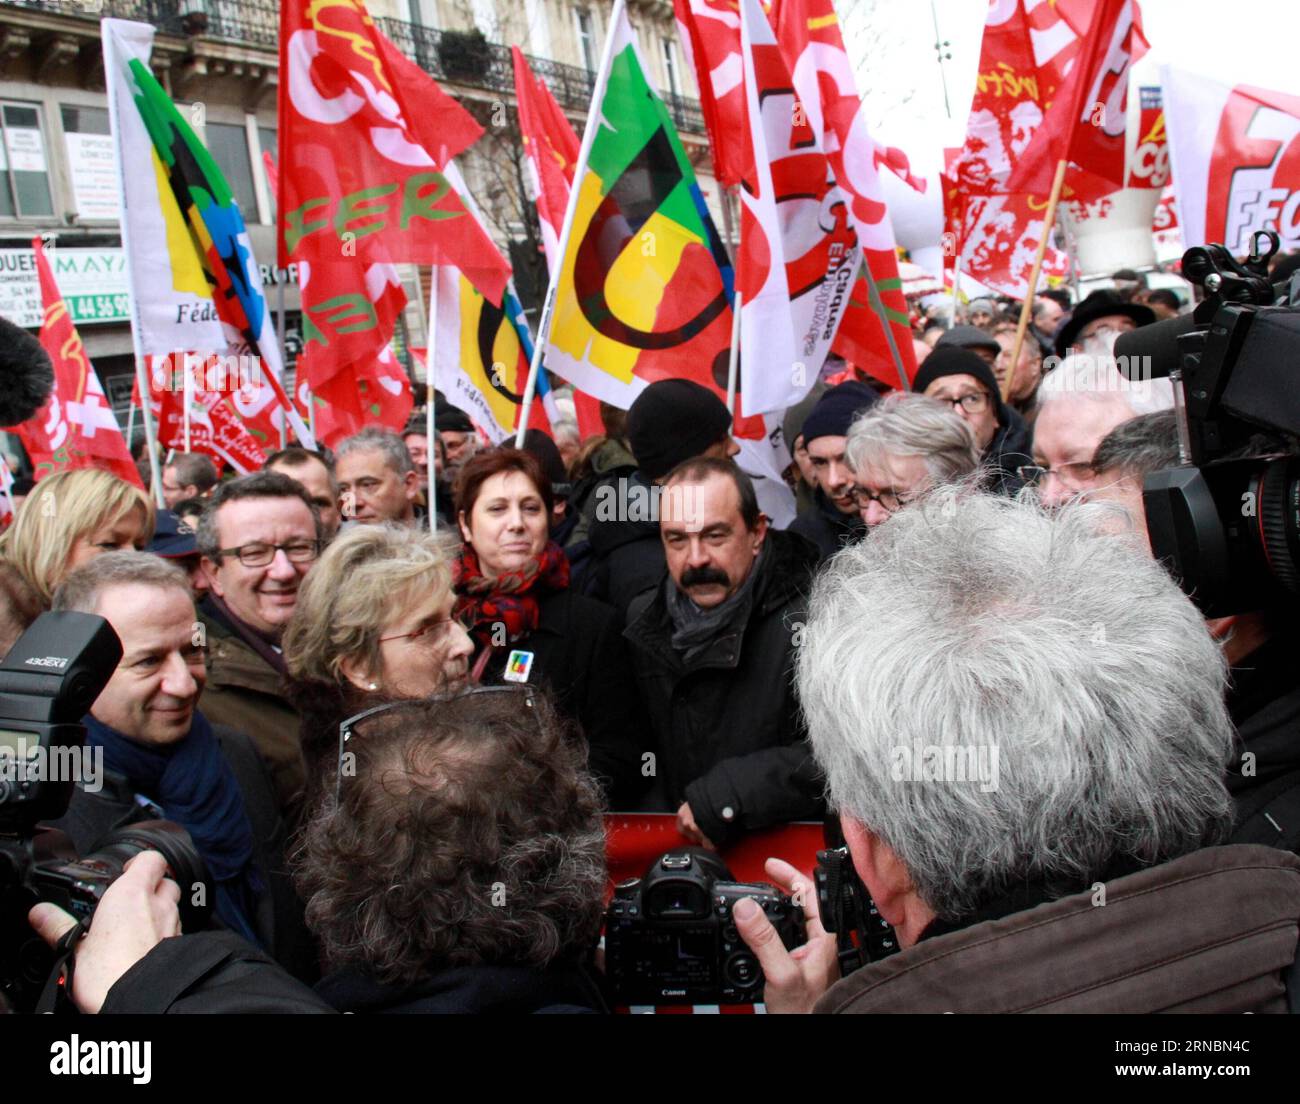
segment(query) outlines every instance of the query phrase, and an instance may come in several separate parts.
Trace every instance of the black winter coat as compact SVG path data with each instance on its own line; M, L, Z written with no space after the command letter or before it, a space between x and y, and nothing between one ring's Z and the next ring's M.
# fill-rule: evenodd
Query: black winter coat
M751 615L743 629L721 636L687 665L671 644L672 623L665 602L670 579L634 603L624 635L633 644L633 664L657 743L657 781L648 806L672 812L686 800L702 832L715 844L723 847L745 831L823 815L822 782L809 747L792 680L796 637L807 617L806 596L818 558L814 545L789 531L768 530L771 549L755 585Z
M589 744L589 766L601 781L612 809L634 801L647 783L641 773L641 757L649 748L649 739L626 644L620 634L620 625L612 609L565 588L538 596L539 627L525 639L498 650L484 671L484 682L500 682L510 649L533 652L534 658L527 682L548 687L560 713L579 725Z
M857 512L847 515L840 512L819 487L814 491L812 508L800 514L788 527L788 531L799 535L813 542L819 550L818 563L824 562L847 545L855 543L865 535L867 527Z
M583 581L583 593L614 607L621 624L633 599L657 585L666 571L666 560L660 535L657 509L650 509L657 489L637 472L629 476L614 476L596 487L592 495L596 503L588 535L591 560Z
M1268 641L1232 668L1227 703L1240 743L1228 772L1227 784L1234 801L1234 828L1229 843L1262 844L1300 853L1300 633L1287 632Z
M1033 429L1016 409L1001 403L999 414L999 428L982 457L982 461L990 470L988 486L992 492L1012 496L1024 487L1024 482L1016 472L1019 467L1032 464Z
M289 827L280 814L275 787L270 772L248 735L215 724L212 729L240 789L252 832L255 863L266 878L267 890L258 901L257 914L251 919L260 938L274 959L297 977L311 982L319 975L315 945L305 926L303 905L293 889L286 859ZM163 819L158 812L136 802L135 793L125 777L105 771L102 790L92 794L77 787L66 814L50 825L68 834L79 856L88 855L112 830L150 819Z

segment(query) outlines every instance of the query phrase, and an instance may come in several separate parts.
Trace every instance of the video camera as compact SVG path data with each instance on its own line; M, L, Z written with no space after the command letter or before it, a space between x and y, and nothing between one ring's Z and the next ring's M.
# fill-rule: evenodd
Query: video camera
M92 854L79 859L65 833L37 824L64 816L78 781L85 782L84 727L81 721L110 679L122 655L121 644L109 623L99 616L67 611L41 614L0 662L0 1002L20 1011L30 1010L50 973L53 955L27 923L27 912L39 901L53 902L84 923L130 858L144 850L160 850L176 880L186 886L202 883L210 888L207 869L186 831L167 821L144 821L113 831ZM210 912L210 893L182 895L181 916L185 931L205 926Z
M1268 264L1280 241L1271 230L1256 233L1248 259L1239 263L1221 244L1192 248L1183 255L1182 275L1202 288L1206 296L1193 313L1120 335L1114 350L1120 371L1129 378L1170 376L1173 383L1183 465L1147 475L1143 498L1152 548L1208 618L1295 602L1300 593L1300 457L1290 446L1290 438L1300 433L1300 281L1275 286L1268 280ZM1261 431L1268 431L1272 444L1260 446Z

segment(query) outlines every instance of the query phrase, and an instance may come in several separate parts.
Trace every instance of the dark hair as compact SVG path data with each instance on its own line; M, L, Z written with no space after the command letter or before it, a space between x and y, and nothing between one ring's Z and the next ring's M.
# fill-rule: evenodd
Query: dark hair
M666 487L675 482L685 481L695 483L701 482L713 475L721 475L731 480L738 493L740 504L740 513L746 528L752 532L758 524L761 514L753 482L732 460L713 457L695 457L682 462L672 469L664 479L662 485Z
M475 453L461 468L455 484L454 496L456 515L463 513L468 521L484 481L496 475L513 471L521 472L533 483L544 503L548 520L552 514L554 506L554 493L552 485L537 459L530 453L508 447L499 447Z
M288 467L301 467L313 460L321 462L330 474L334 474L335 467L333 457L325 453L300 446L289 446L271 453L264 462L262 470L272 470L276 464Z
M1094 470L1101 472L1116 468L1130 476L1141 476L1178 465L1180 461L1177 420L1174 410L1166 410L1134 417L1116 426L1098 443L1092 462Z
M1175 292L1167 288L1156 288L1146 293L1146 301L1148 305L1158 303L1176 311L1180 311L1182 306Z
M279 472L263 470L220 483L211 497L197 527L196 542L198 549L204 556L215 560L221 548L217 520L218 511L225 505L236 500L258 498L293 498L302 502L310 511L318 540L323 539L324 533L319 511L302 485L296 480Z
M200 494L207 491L218 483L219 476L213 460L206 453L175 453L163 466L173 468L179 486L195 486Z
M441 699L404 702L360 725L349 747L356 760L345 765L337 800L329 787L305 829L297 855L296 887L306 903L306 923L319 940L330 968L357 964L387 984L410 984L443 968L498 964L541 967L590 952L600 927L606 874L600 792L585 766L586 746L568 733L543 692L536 688L502 687Z
M1061 306L1063 310L1070 311L1073 305L1070 294L1067 290L1059 288L1054 289L1047 289L1037 293L1040 297L1054 300Z

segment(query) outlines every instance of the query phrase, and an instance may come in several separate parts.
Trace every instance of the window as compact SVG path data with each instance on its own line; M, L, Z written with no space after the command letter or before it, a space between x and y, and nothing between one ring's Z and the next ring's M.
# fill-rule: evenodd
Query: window
M116 155L111 135L108 111L103 108L64 104L61 109L65 148L72 186L75 212L80 219L117 219L119 215L118 184Z
M0 144L0 216L27 218L53 215L54 211L39 109L38 105L4 102L0 106L0 127L3 131L3 140Z
M209 121L205 128L206 145L222 172L240 208L246 223L256 223L258 219L258 208L253 180L248 137L245 127L241 124L222 124Z
M668 82L668 91L674 95L681 96L681 90L673 42L665 37L662 41L663 54L665 70Z
M594 27L590 11L583 9L576 9L575 14L581 60L589 72L595 72L596 68L595 40Z
M266 183L269 200L269 215L274 221L275 213L276 195L270 175L266 173L266 154L269 154L277 169L279 168L278 133L274 128L258 127L258 139L260 147L260 162L257 169L267 175Z

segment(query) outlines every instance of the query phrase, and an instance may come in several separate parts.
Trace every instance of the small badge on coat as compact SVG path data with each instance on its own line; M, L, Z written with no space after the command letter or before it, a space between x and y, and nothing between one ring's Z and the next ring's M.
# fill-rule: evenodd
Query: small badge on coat
M534 652L520 650L512 650L508 656L503 677L507 681L521 683L528 682L534 659Z

